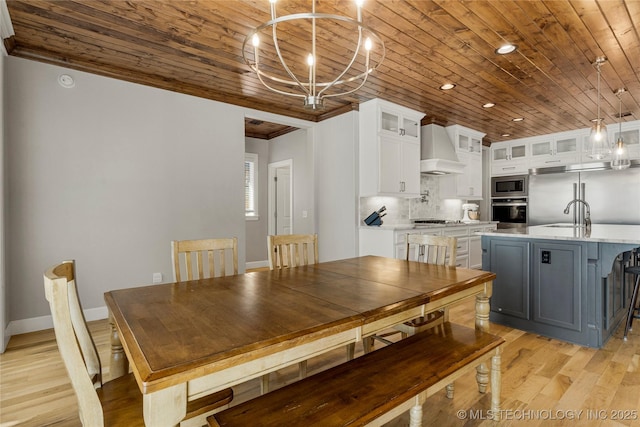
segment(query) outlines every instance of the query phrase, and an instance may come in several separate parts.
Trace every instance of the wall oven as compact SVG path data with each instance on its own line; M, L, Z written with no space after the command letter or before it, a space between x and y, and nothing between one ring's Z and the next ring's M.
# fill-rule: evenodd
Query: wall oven
M510 198L498 199L494 198L492 201L492 221L499 221L496 228L511 228L526 227L528 222L527 202L527 198Z
M528 175L518 175L516 176L506 176L492 177L491 182L491 198L527 198L528 182Z
M518 175L514 176L508 176L492 177L491 182L491 191L492 199L491 208L493 221L499 221L497 228L511 228L526 227L528 223L528 175Z

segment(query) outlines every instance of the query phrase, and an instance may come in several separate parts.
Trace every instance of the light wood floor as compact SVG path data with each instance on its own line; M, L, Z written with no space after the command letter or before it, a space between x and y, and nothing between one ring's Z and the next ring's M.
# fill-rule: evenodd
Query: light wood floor
M489 395L478 395L473 376L463 378L455 382L455 396L453 400L447 399L442 392L428 400L424 407L424 426L559 426L563 425L596 426L640 426L640 320L626 343L622 339L622 328L599 351L491 324L491 331L504 337L507 342L502 360L502 413L504 420L498 423L488 419ZM60 358L52 331L44 331L12 337L6 353L0 356L0 426L79 426L76 401ZM90 327L102 359L108 361L109 347L107 320L91 322ZM309 362L310 372L344 361L345 355L343 349ZM473 326L473 302L452 308L451 319L463 324ZM234 404L258 395L259 390L258 380L236 387ZM296 366L272 375L272 388L293 380L297 370ZM408 416L404 415L388 424L393 427L408 425ZM105 378L108 378L108 366L104 366Z

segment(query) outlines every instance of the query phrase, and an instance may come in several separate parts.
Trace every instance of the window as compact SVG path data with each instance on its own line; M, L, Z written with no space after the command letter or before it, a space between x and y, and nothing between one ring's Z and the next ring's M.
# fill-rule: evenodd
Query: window
M245 185L245 215L247 219L258 219L258 154L245 153L244 169Z

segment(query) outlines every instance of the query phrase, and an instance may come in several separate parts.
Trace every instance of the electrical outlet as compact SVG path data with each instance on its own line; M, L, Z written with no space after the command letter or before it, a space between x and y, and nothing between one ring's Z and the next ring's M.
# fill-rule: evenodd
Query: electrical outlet
M157 273L153 273L153 282L154 284L161 283L163 279L162 274L163 273L158 272Z

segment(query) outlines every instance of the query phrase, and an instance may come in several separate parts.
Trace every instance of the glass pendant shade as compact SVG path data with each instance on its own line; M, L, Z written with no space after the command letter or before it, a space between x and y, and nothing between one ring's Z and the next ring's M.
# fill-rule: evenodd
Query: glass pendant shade
M622 136L620 135L614 147L613 152L613 157L611 163L611 168L618 170L629 168L631 164L628 152L627 147L624 143Z
M619 99L619 128L618 137L613 149L613 157L611 163L612 169L619 170L625 169L629 168L631 164L627 147L624 143L622 135L622 104L621 95L627 90L621 87L616 93Z
M585 151L587 156L595 160L602 160L610 155L611 151L606 128L600 115L600 90L601 66L608 60L604 57L598 57L593 65L597 68L597 102L598 114L591 129L590 135L588 139L588 143Z
M602 160L610 155L610 147L606 127L602 121L602 119L597 119L591 129L588 141L589 142L587 155L594 160Z

